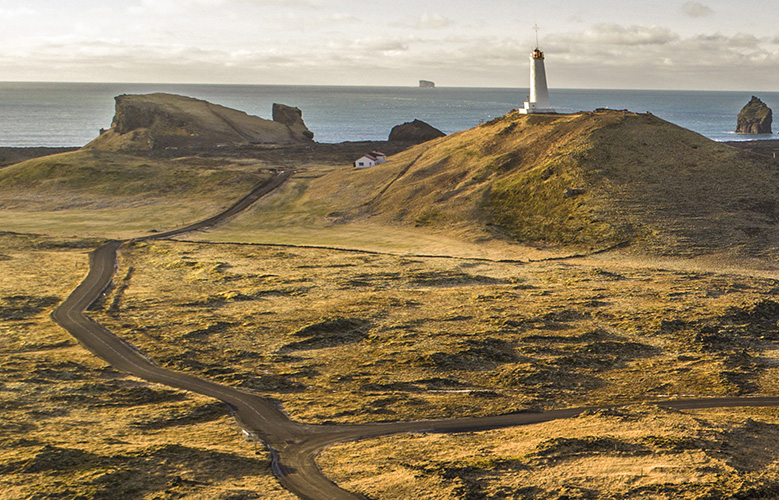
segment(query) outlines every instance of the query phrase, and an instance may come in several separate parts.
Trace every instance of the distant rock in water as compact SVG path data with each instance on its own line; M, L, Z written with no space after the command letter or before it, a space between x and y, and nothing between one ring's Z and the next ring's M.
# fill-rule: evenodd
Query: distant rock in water
M160 93L143 95L123 95L116 97L116 110L111 128L87 146L94 148L128 150L159 150L168 148L197 149L253 143L274 144L304 143L312 141L313 135L303 123L301 110L292 107L274 104L274 121L263 119L243 112L190 97Z
M422 88L435 88L435 83L431 81L423 80L419 80L419 87Z
M422 121L416 119L412 122L408 122L394 127L389 136L389 141L394 142L404 142L417 144L441 137L446 135L441 131Z
M752 96L751 100L738 114L736 133L751 134L772 134L772 110L756 96Z

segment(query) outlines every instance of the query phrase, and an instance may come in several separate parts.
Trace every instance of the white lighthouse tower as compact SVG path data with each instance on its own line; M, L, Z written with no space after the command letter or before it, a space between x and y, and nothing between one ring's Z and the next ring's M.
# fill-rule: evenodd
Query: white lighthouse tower
M536 32L536 47L530 56L530 92L529 99L524 103L524 107L519 111L524 114L541 113L553 113L549 103L549 98L547 82L544 63L544 53L540 50L538 42L538 27L537 24L534 28Z

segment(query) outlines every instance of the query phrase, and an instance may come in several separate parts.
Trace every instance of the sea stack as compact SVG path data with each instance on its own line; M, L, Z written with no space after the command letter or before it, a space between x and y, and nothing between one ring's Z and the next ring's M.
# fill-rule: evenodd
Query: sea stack
M422 88L428 89L433 88L435 88L435 83L431 81L425 80L419 80L419 87Z
M445 136L445 133L426 123L420 120L416 119L412 121L393 127L388 138L389 142L399 142L413 144L417 144L441 137Z
M524 102L524 107L519 111L524 114L541 113L553 113L549 103L549 95L544 63L545 57L538 44L538 28L536 25L536 47L530 55L530 94L528 100Z
M737 119L737 124L736 133L747 134L772 134L772 110L756 96L752 96L750 101L740 112Z

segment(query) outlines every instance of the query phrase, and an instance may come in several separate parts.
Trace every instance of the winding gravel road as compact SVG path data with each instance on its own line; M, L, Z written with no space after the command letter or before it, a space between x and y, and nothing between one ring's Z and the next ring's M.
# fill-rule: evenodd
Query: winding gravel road
M86 309L101 296L111 282L116 271L118 250L125 241L113 240L90 253L90 270L85 279L52 314L52 318L78 340L82 345L117 369L148 381L194 392L221 400L231 408L237 421L247 434L263 442L272 453L272 470L283 486L303 499L320 500L361 499L365 497L340 488L324 475L315 462L316 456L324 449L336 443L396 434L421 432L438 433L468 432L531 424L575 417L588 410L607 409L613 406L575 408L538 412L528 412L480 418L465 418L356 425L310 425L293 421L271 402L252 393L160 367L131 345L85 315ZM278 187L292 175L282 172L218 215L183 228L136 239L143 240L161 239L213 226L235 215ZM679 409L735 407L779 406L779 397L756 398L712 398L673 400L649 403Z

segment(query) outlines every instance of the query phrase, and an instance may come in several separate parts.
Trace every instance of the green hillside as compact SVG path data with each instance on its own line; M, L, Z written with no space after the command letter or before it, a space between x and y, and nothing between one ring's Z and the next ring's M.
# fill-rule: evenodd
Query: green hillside
M619 244L632 244L648 250L672 253L696 253L725 248L761 254L775 243L774 227L779 216L779 166L768 160L713 141L647 114L605 110L571 115L524 115L513 113L466 131L423 144L392 157L386 164L365 170L341 169L312 182L294 205L327 213L341 223L360 220L386 224L423 226L464 236L470 239L497 238L542 245L603 248Z
M92 150L79 151L33 159L0 169L0 209L3 215L1 231L8 231L118 237L132 235L152 229L167 228L210 216L250 191L252 187L272 175L266 170L261 170L262 164L255 161L235 161L199 158L185 158L169 160Z

